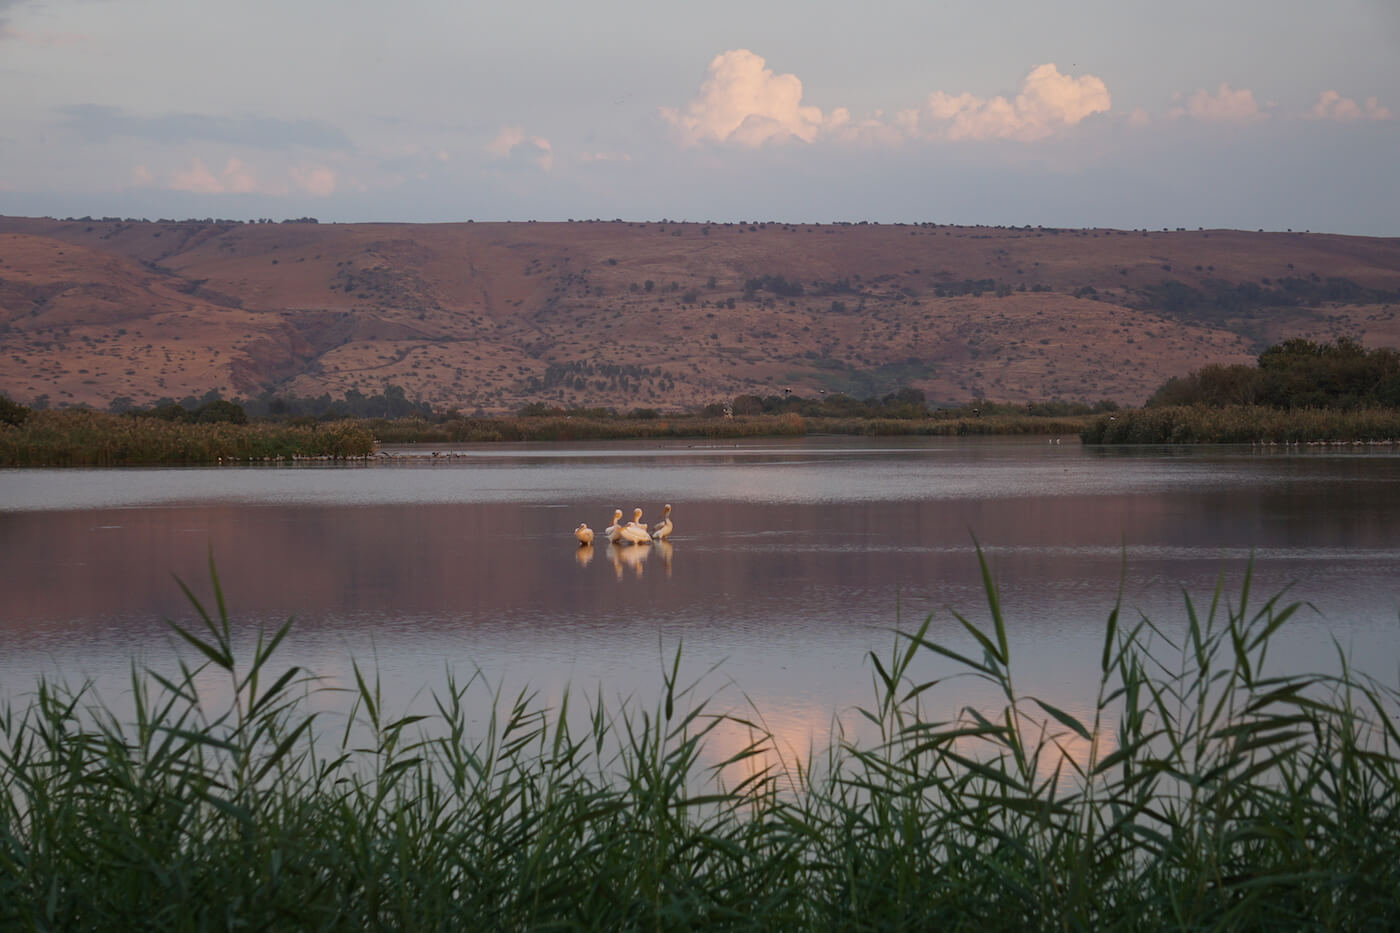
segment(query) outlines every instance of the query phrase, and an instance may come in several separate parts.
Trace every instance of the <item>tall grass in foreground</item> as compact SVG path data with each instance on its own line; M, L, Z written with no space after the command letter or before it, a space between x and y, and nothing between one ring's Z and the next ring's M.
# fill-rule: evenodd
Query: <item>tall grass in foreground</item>
M1332 409L1299 409L1285 410L1262 406L1219 406L1194 405L1154 407L1122 411L1094 418L1080 433L1085 444L1190 444L1213 443L1320 443L1367 442L1400 443L1400 408L1376 408L1344 411Z
M665 693L654 709L565 700L549 710L533 694L491 695L483 735L470 734L480 679L449 683L429 719L384 710L373 673L355 667L352 720L337 741L307 708L308 675L272 664L291 622L259 639L247 660L234 658L234 631L214 578L215 606L177 634L202 658L202 667L131 677L136 712L124 723L75 690L41 681L30 705L0 712L0 924L7 928L533 929L537 928L758 929L1390 929L1400 922L1400 779L1395 693L1355 674L1270 673L1264 665L1270 639L1294 611L1275 598L1254 606L1247 576L1235 606L1217 591L1205 608L1187 601L1178 638L1143 618L1128 627L1114 608L1105 625L1096 711L1089 721L1016 691L1006 620L985 562L981 563L990 625L962 624L979 650L965 654L931 640L929 624L898 636L888 657L871 656L875 692L863 715L878 739L838 742L825 753L775 768L762 724L718 714L678 682L679 658L661 675ZM957 684L920 681L914 674L929 657L951 660L1001 693L1000 707L934 716L931 698ZM705 743L727 724L752 730L751 745L710 764ZM196 683L214 673L227 678L232 701L212 711Z
M0 466L98 466L140 464L177 464L317 458L338 459L367 457L374 452L375 438L368 430L352 422L335 422L313 427L225 423L193 424L75 409L33 412L20 426L0 426Z

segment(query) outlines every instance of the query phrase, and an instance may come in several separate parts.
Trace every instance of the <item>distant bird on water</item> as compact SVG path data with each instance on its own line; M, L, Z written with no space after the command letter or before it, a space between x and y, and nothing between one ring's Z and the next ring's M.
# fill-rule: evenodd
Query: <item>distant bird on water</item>
M581 546L588 546L592 544L594 537L594 531L585 523L580 523L574 532L575 537Z
M653 538L657 540L663 540L669 536L673 530L673 524L670 518L672 507L669 503L663 506L662 520L653 526L651 533Z

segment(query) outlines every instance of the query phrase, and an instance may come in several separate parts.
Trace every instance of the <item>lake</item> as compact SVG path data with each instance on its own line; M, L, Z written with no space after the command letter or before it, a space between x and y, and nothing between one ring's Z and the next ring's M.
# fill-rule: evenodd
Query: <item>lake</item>
M352 657L378 670L391 710L421 707L449 670L557 698L563 687L653 703L675 648L682 644L682 675L729 705L754 704L774 732L794 745L825 740L834 717L872 700L870 650L888 655L896 626L911 630L932 612L931 635L962 651L973 645L951 613L988 621L975 552L980 543L999 585L1020 689L1074 710L1092 701L1105 621L1119 591L1129 620L1144 612L1170 636L1184 627L1183 591L1205 607L1222 576L1225 598L1237 602L1245 568L1253 561L1254 605L1279 592L1306 605L1282 632L1271 660L1278 670L1336 669L1336 644L1361 669L1394 685L1400 646L1400 454L1386 448L1095 448L1043 439L866 439L811 437L738 443L501 445L385 450L388 456L363 464L0 472L0 695L16 701L31 692L38 674L93 681L103 699L120 705L131 661L168 671L177 650L163 620L194 618L175 576L207 600L211 553L241 637L296 616L283 658L346 686ZM571 532L580 520L602 530L615 506L657 520L663 502L674 505L675 534L667 546L577 548ZM938 695L947 712L995 700L976 680L954 680ZM928 658L919 676L944 676L955 668Z

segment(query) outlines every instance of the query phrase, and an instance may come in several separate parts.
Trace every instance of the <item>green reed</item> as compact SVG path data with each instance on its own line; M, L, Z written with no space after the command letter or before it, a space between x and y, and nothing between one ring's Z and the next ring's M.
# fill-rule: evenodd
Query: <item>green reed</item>
M215 423L195 424L126 416L87 410L72 409L34 412L21 426L0 426L0 466L98 466L140 464L177 464L280 460L311 458L339 459L368 457L375 449L374 435L354 422L335 422L314 426Z
M799 760L780 759L760 719L719 712L680 678L680 650L661 673L662 695L653 708L567 693L551 708L534 693L493 691L480 675L448 682L425 717L388 711L375 674L356 665L345 727L337 730L310 708L318 682L307 672L274 664L291 622L260 636L243 658L211 562L212 607L187 592L198 620L172 629L201 663L130 676L135 713L122 722L84 689L40 681L27 705L0 708L0 925L8 928L539 929L1390 929L1400 921L1400 739L1394 718L1400 695L1347 668L1335 674L1271 672L1268 644L1297 608L1272 598L1255 605L1248 574L1235 601L1217 591L1171 628L1112 609L1105 624L1094 713L1084 720L1016 688L1009 627L987 564L978 554L989 619L983 626L954 615L969 650L933 640L930 621L897 636L888 655L872 654L873 701L859 713L870 739L841 738ZM1000 699L990 708L942 712L967 675L985 681ZM708 752L719 729L735 727L753 738L717 761ZM961 676L934 681L919 675L933 661L957 664Z
M1400 444L1400 409L1382 408L1351 410L1321 409L1279 409L1262 406L1215 406L1195 405L1154 407L1122 411L1094 418L1080 434L1084 444L1197 444L1201 443L1308 444L1369 443Z

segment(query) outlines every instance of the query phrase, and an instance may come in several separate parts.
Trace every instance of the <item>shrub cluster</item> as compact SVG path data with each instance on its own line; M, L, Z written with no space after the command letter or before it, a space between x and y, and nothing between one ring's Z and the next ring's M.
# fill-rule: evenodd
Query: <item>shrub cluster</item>
M98 466L140 464L176 464L312 458L362 458L374 453L375 438L365 427L348 421L308 426L169 420L157 417L133 417L82 409L36 411L18 427L0 430L0 466Z
M1400 352L1387 348L1367 349L1358 342L1344 337L1328 343L1318 343L1299 337L1268 348L1259 356L1257 366L1207 366L1184 377L1171 378L1148 401L1147 406L1210 405L1260 405L1285 409L1320 408L1351 410L1377 406L1400 407Z

